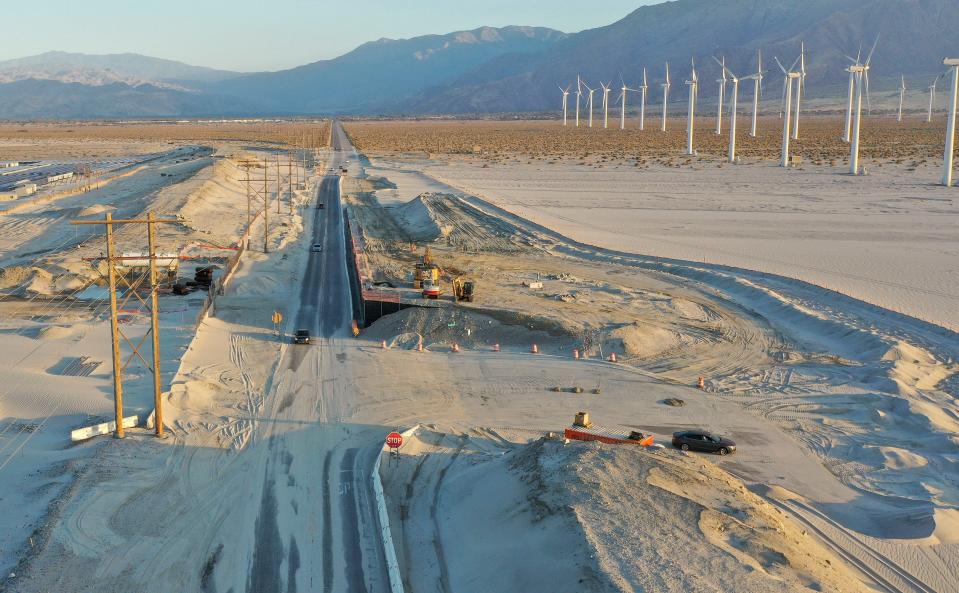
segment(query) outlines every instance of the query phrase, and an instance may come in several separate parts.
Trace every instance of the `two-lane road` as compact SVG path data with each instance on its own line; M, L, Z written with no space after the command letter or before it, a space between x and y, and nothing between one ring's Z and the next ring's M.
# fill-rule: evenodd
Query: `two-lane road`
M312 203L303 250L320 243L323 252L310 252L300 289L295 328L309 329L314 337L312 346L290 345L275 377L276 391L258 422L257 441L267 444L253 550L246 590L251 593L309 591L379 592L389 588L368 478L386 432L382 427L345 423L355 393L347 343L352 315L338 170L356 154L341 128L334 122L332 156L327 166L337 173L324 175L315 198L326 205L322 210Z

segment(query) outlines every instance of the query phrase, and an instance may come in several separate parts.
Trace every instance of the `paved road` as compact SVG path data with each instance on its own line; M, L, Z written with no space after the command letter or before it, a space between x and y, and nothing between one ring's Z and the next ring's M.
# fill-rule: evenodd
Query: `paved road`
M338 175L324 176L315 196L327 206L322 210L311 204L310 241L303 240L304 249L314 242L323 245L322 253L311 253L303 276L295 327L309 329L315 338L312 346L290 346L275 379L278 388L259 424L257 440L268 443L262 478L261 498L255 528L255 543L247 586L248 592L339 591L357 593L389 590L368 479L385 433L382 427L344 423L350 409L352 369L345 344L349 337L352 312L345 256L345 245ZM354 150L339 125L334 124L332 157L327 166L337 171L342 163L356 158Z

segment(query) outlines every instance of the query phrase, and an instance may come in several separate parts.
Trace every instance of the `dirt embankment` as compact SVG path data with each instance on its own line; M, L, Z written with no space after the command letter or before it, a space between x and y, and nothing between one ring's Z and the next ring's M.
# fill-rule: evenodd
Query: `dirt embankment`
M741 481L710 463L676 451L649 452L635 448L544 439L503 451L502 444L480 433L457 437L423 430L407 446L397 467L382 469L390 504L404 503L405 514L397 529L400 547L433 537L436 544L419 552L434 557L451 591L510 590L509 584L536 582L536 589L555 591L698 591L707 592L866 591L842 560L772 505L750 492ZM406 561L410 583L426 581L434 569L430 561ZM411 492L430 501L410 500Z

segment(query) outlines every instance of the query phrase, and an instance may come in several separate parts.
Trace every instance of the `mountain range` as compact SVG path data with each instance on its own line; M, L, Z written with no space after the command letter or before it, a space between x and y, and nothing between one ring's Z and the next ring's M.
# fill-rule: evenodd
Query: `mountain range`
M609 26L569 34L543 27L493 27L400 40L382 39L364 44L342 56L276 72L242 73L205 68L133 54L97 56L59 52L0 62L0 119L367 114L441 114L555 111L561 98L557 85L571 85L579 74L595 89L601 82L639 86L645 65L653 97L658 96L666 61L670 61L674 101L683 101L683 82L689 75L691 59L695 61L701 82L700 95L705 101L715 100L720 69L712 57L725 56L727 65L740 76L755 71L756 51L763 51L767 98L777 98L781 77L773 58L778 57L788 68L799 55L800 42L806 45L806 96L842 96L849 55L867 54L878 36L870 70L873 88L896 87L902 74L912 92L922 92L943 69L942 56L959 53L959 40L953 28L959 20L959 3L954 0L679 0L641 7Z

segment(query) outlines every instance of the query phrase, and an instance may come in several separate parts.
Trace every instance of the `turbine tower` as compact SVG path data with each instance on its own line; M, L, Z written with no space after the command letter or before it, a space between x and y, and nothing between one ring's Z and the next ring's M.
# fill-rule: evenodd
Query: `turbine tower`
M689 87L687 130L687 146L686 155L695 155L694 144L694 125L696 101L698 90L698 76L696 72L694 62L691 62L691 78L684 83Z
M668 105L668 97L671 84L670 82L669 69L669 63L666 61L665 82L661 84L663 91L663 101L662 122L661 129L664 133L667 129Z
M802 96L804 89L806 74L805 61L804 42L801 42L801 49L799 67L800 78L797 83L795 109L793 122L792 137L795 140L799 138L800 110Z
M938 82L942 76L941 75L936 77L932 83L929 88L930 93L928 109L927 118L927 123L931 122L934 105L936 89Z
M762 61L761 50L757 50L757 71L752 77L754 80L754 87L752 113L750 136L754 138L757 136L757 124L760 98L761 94L763 74L762 67Z
M594 105L593 100L594 94L596 90L590 87L583 81L583 85L588 92L588 127L592 129L593 125Z
M854 78L855 88L855 96L853 108L852 127L850 141L850 173L855 176L860 174L859 161L859 152L862 111L863 85L865 85L865 91L867 98L867 103L871 103L868 96L869 79L868 75L871 59L878 42L878 37L864 64L856 63L848 68Z
M796 62L788 71L776 57L775 59L776 63L784 75L783 98L782 104L783 108L783 129L781 159L781 167L788 167L790 162L789 148L791 136L791 126L793 82L801 78L801 73L792 69L796 67Z
M568 126L568 98L570 91L570 87L565 88L559 87L562 93L563 127Z
M581 79L579 75L577 75L576 107L575 124L576 128L580 126L580 108L582 92L582 83Z
M726 92L727 78L725 63L725 56L720 63L722 70L722 77L716 81L719 83L717 107L716 129L714 133L721 136L722 130L723 104Z
M643 83L639 90L641 91L641 102L639 118L639 127L640 131L644 131L645 107L646 107L648 83L647 82L647 74L645 66L643 69Z
M604 129L608 129L608 118L609 100L609 96L611 89L611 82L608 84L600 83L602 88L603 94L603 103L602 101L604 116L604 121L603 125Z
M959 104L959 58L952 59L947 58L942 61L951 70L952 76L950 84L950 98L947 104L947 126L945 142L943 184L948 187L952 187L953 173L953 162L955 143L957 104Z
M621 92L619 97L621 100L621 105L620 130L625 130L625 120L627 97L627 93L629 89L623 80L622 83Z
M855 86L855 73L851 66L846 69L849 75L847 98L847 107L845 116L843 141L849 144L850 140L853 105ZM854 66L860 66L861 52L861 47L855 60L849 59L854 62Z
M903 107L906 90L906 86L904 76L902 76L900 90L899 105L897 119L898 122L902 122Z

